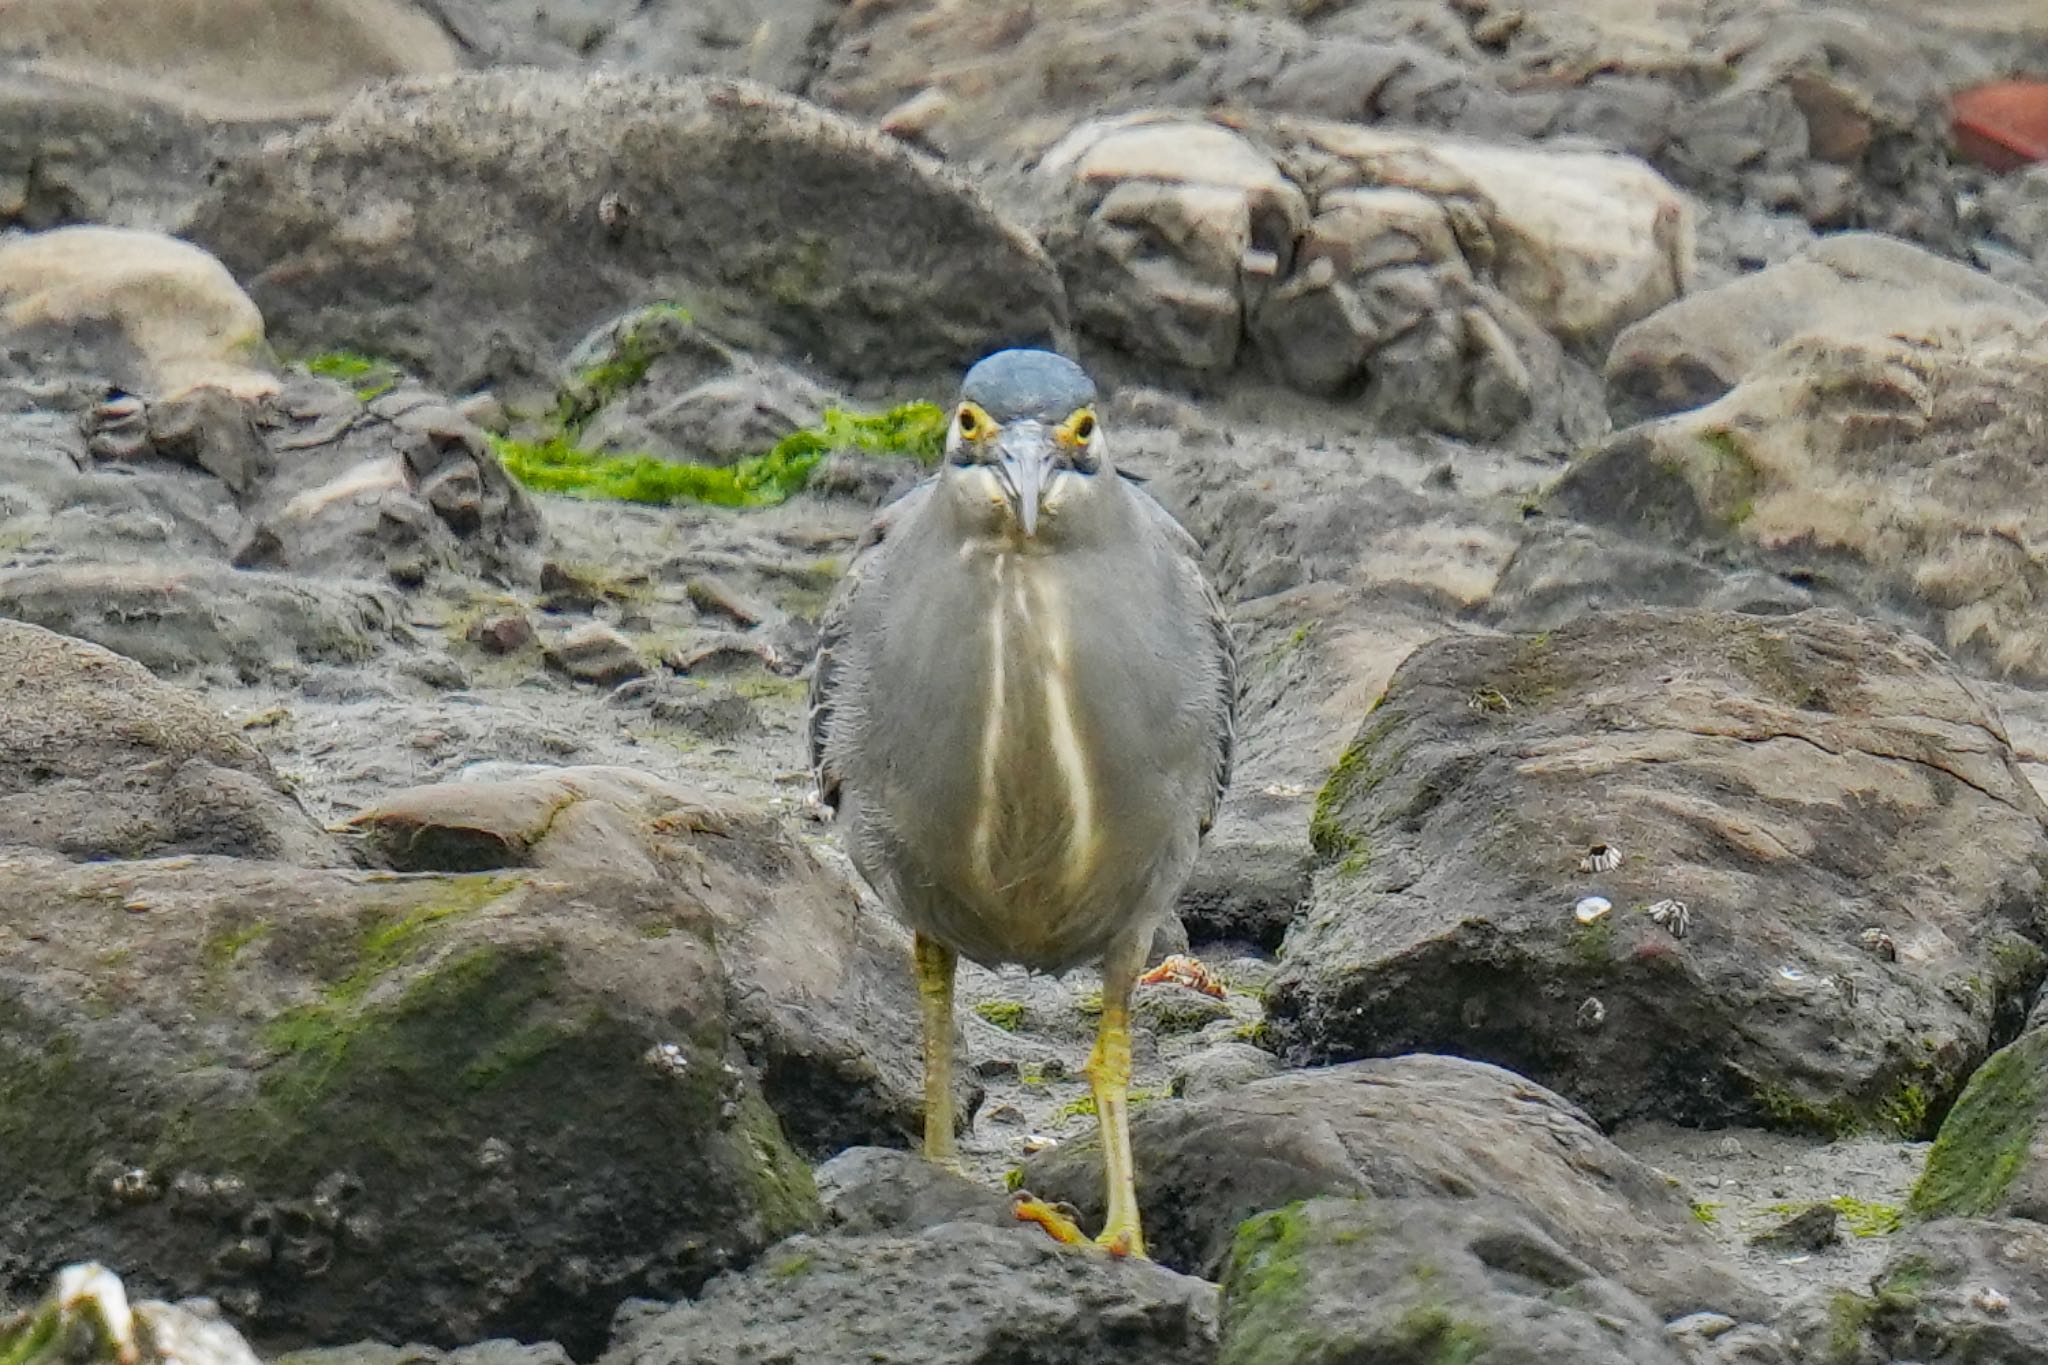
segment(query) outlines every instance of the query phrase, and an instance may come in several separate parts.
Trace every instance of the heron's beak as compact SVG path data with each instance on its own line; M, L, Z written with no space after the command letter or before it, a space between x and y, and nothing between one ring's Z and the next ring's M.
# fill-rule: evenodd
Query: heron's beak
M1026 537L1035 535L1042 493L1055 461L1052 435L1042 423L1027 420L1014 423L1003 428L997 440L998 468L1019 523Z

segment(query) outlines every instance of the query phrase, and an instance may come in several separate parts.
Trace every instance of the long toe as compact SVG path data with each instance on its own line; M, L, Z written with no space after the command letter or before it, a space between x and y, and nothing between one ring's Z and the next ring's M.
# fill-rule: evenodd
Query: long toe
M1091 1246L1091 1240L1081 1229L1076 1220L1077 1211L1068 1205L1052 1203L1038 1199L1027 1192L1019 1192L1012 1200L1012 1212L1018 1220L1037 1224L1050 1236L1062 1244L1072 1246Z

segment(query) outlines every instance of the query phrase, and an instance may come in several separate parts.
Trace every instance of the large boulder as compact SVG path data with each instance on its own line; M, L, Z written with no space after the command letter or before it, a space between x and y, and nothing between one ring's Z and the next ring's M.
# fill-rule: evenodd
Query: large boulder
M2022 773L1999 722L1946 660L1922 640L1828 611L1769 618L1703 611L1630 610L1598 614L1537 636L1449 636L1409 656L1318 796L1311 830L1323 862L1309 911L1288 937L1267 1010L1283 1051L1304 1062L1434 1049L1496 1061L1562 1092L1604 1122L1645 1115L1702 1125L1743 1122L1829 1132L1872 1126L1922 1136L2042 977L2042 878L2048 866L2048 811Z
M716 328L859 378L950 371L1003 344L1048 340L1064 323L1059 279L1035 241L997 216L970 187L897 143L795 99L741 82L504 70L390 84L356 99L334 118L226 166L191 231L243 277L287 344L310 351L340 344L407 362L447 389L537 378L568 345L628 305L673 299Z
M212 853L333 863L339 851L287 791L262 755L196 694L155 679L144 667L105 649L19 621L0 619L0 838L0 844L53 850L76 858L141 857L180 853Z
M85 1258L120 1265L138 1290L217 1298L243 1327L273 1346L385 1336L449 1345L493 1334L560 1340L587 1358L626 1294L680 1295L820 1216L812 1184L733 1044L709 913L726 888L690 881L654 893L601 876L299 872L278 865L216 858L79 865L22 853L0 860L0 1142L9 1172L0 1193L0 1292L30 1290L54 1265Z
M794 1141L817 1156L863 1141L903 1144L922 1129L922 1075L919 1025L907 934L771 815L737 800L713 801L637 770L591 767L499 771L492 780L448 782L394 793L352 818L371 861L402 870L456 872L537 867L571 880L600 875L628 882L652 898L680 882L698 886L714 926L733 1032L761 1074L762 1089ZM959 1112L970 1112L976 1095L970 1076L960 1076Z
M1678 301L1641 318L1617 337L1605 363L1610 405L1619 421L1632 421L1704 405L1770 367L1781 347L1801 337L1873 341L1896 335L1981 334L2048 320L2048 304L1992 277L1902 241L1878 234L1857 232L1820 237L1795 258Z
M2019 332L1979 308L1977 324L1811 331L1775 351L1739 386L1706 407L1618 433L1574 462L1553 488L1551 505L1572 516L1666 548L1736 558L1792 578L1872 615L1904 615L1967 665L2032 686L2048 679L2048 636L2031 552L2047 487L2040 464L2026 456L2047 413L2042 398L2048 367L2048 315Z
M1515 1209L1584 1261L1672 1315L1709 1310L1741 1314L1762 1311L1756 1291L1726 1265L1676 1189L1608 1141L1584 1112L1558 1096L1499 1068L1455 1058L1418 1055L1285 1073L1194 1101L1148 1103L1133 1116L1133 1144L1149 1249L1166 1264L1211 1278L1223 1272L1240 1223L1254 1215L1315 1197L1484 1199ZM1104 1202L1099 1148L1071 1142L1026 1164L1024 1182L1036 1195L1072 1202L1089 1217L1100 1217Z
M1215 1360L1214 1287L1145 1262L1084 1254L1058 1246L1033 1226L1002 1229L950 1222L913 1236L799 1237L777 1248L754 1270L714 1281L697 1302L627 1311L601 1365L741 1365L762 1360L845 1361L885 1360L898 1365L1091 1365L1111 1359L1131 1365L1207 1365Z
M108 227L72 227L0 240L0 338L9 347L42 352L45 364L78 364L129 390L170 394L204 384L252 397L273 391L277 381L259 366L267 353L263 317L222 264L199 248L160 233Z
M1455 1202L1423 1197L1380 1200L1320 1199L1268 1213L1248 1223L1238 1236L1223 1287L1221 1365L1370 1361L1378 1365L1433 1365L1453 1361L1485 1365L1544 1365L1563 1360L1585 1365L1682 1365L1656 1316L1639 1300L1570 1253L1508 1202L1485 1198Z

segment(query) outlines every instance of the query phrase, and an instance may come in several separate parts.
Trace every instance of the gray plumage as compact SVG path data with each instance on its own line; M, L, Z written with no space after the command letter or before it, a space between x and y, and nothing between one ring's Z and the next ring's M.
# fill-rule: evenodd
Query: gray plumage
M1062 971L1148 934L1183 885L1230 775L1237 672L1223 606L1200 572L1194 541L1143 488L1113 470L1093 411L1094 387L1077 365L1043 352L1003 352L968 372L946 467L879 514L862 540L825 616L811 687L809 742L821 799L838 813L855 866L908 924L978 961ZM1045 453L1045 506L1036 533L1017 527L1017 451Z

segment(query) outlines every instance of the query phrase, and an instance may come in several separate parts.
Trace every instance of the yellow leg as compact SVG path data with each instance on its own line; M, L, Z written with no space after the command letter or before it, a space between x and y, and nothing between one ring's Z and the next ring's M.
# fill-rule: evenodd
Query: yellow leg
M1096 1104L1106 1177L1107 1214L1103 1231L1093 1240L1114 1255L1144 1258L1145 1252L1135 1191L1134 1169L1129 1130L1128 1090L1131 1070L1130 998L1150 935L1145 939L1115 946L1104 960L1103 1008L1095 1044L1086 1067ZM1081 1244L1088 1240L1062 1208L1028 1196L1013 1201L1013 1211L1019 1219L1035 1222L1062 1243Z
M924 1052L924 1140L926 1157L956 1171L960 1165L955 1138L952 1093L952 1058L954 1030L953 994L957 955L951 948L920 933L914 939L914 964L920 998Z
M1086 1068L1096 1103L1105 1165L1107 1208L1105 1224L1096 1241L1118 1255L1143 1257L1145 1253L1135 1189L1135 1170L1130 1140L1128 1093L1131 1071L1130 1003L1135 980L1143 961L1144 944L1112 949L1104 963L1103 1010L1095 1043Z

